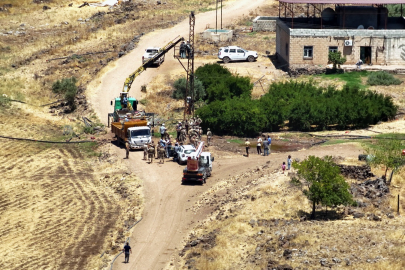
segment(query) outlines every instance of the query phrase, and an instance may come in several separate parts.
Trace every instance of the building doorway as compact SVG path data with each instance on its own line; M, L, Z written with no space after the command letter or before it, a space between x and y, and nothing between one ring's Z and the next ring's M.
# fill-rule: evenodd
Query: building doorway
M365 64L371 64L371 55L372 57L371 51L371 47L369 46L363 46L361 47L360 48L360 58L363 62Z

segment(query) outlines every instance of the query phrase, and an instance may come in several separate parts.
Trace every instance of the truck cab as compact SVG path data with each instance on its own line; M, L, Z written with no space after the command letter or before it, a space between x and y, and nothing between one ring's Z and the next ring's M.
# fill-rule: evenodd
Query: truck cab
M131 149L142 149L144 145L150 143L152 138L151 137L151 132L150 125L146 126L140 126L128 128L127 133L127 138Z
M196 181L202 183L200 184L206 183L206 179L211 176L212 172L212 166L214 159L210 152L202 152L198 158L195 154L189 157L187 161L187 167L183 170L183 174L182 183L189 181Z
M144 54L142 57L142 64L143 64L148 61L152 58L156 56L162 49L159 47L150 47L146 49ZM153 64L155 64L159 66L164 62L164 53L163 55L154 61Z
M123 109L121 102L121 98L120 97L116 97L114 101L114 111L120 110ZM138 110L137 109L137 106L138 102L135 98L131 97L128 98L128 103L130 103L134 111Z

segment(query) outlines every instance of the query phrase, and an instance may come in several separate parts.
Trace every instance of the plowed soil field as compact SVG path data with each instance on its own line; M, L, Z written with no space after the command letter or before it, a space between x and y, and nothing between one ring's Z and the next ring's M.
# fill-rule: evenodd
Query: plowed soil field
M113 246L114 233L124 213L124 199L117 189L107 185L99 178L101 172L100 168L103 164L96 164L84 156L82 148L75 145L50 145L15 141L0 139L0 174L2 178L0 182L0 255L0 263L2 269L89 269L103 264L101 260L94 259Z

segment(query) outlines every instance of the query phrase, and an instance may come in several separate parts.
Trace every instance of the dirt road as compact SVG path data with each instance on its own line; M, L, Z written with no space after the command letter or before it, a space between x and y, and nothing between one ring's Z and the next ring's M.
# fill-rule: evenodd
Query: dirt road
M103 123L107 124L107 114L112 111L112 107L109 102L114 98L119 96L126 78L142 64L141 60L145 48L152 46L163 46L176 37L181 36L187 39L189 35L189 18L169 29L158 30L150 33L142 37L135 50L117 61L115 68L106 73L97 83L98 87L87 94L90 102L93 106L96 113ZM165 61L160 68L150 68L137 77L130 91L130 95L135 97L139 100L141 96L140 90L142 85L146 85L159 73L166 73L170 71L174 65L179 66L178 60L172 57L173 53L172 51L166 54ZM223 25L226 25L237 19L243 15L248 15L249 11L253 10L263 4L270 4L270 1L259 0L255 1L245 0L226 1L227 6L223 8ZM196 19L195 34L204 31L207 24L211 24L211 27L215 26L215 11L195 15Z
M168 264L171 258L175 258L181 249L182 239L186 237L195 224L204 219L208 213L191 213L187 210L199 199L199 195L213 186L216 182L234 175L240 174L248 170L253 169L260 165L265 165L268 160L272 169L279 169L282 162L286 160L288 154L292 154L293 158L304 158L309 155L323 156L328 155L351 157L355 158L361 151L357 146L350 144L346 145L318 146L308 150L289 153L278 153L265 157L253 154L248 158L240 155L224 159L216 159L214 163L213 176L209 178L204 186L196 185L181 185L182 171L183 167L171 161L161 164L157 162L149 164L142 160L142 152L131 152L129 162L135 173L144 180L146 202L143 219L136 227L130 241L133 251L129 264L124 264L124 257L120 256L116 261L113 269L162 269ZM124 158L124 150L120 152L120 157Z
M145 198L146 204L144 210L143 219L136 227L130 241L133 251L129 264L123 264L124 257L120 256L115 263L113 269L163 269L181 248L182 238L186 237L195 224L207 216L202 214L196 215L187 211L198 199L198 195L210 188L218 180L240 173L271 160L271 164L276 168L285 158L284 154L271 155L268 159L253 155L248 159L241 156L216 161L214 165L214 173L205 186L181 185L182 167L172 162L168 162L163 165L157 163L149 164L142 160L142 152L131 152L128 164L133 170L144 182ZM98 115L103 122L107 122L107 115L111 110L109 103L114 97L118 96L126 77L140 65L144 48L152 45L159 46L163 45L178 35L188 37L188 19L172 28L153 32L141 38L136 50L117 61L115 68L104 75L101 79L99 87L94 91L89 93L89 99ZM164 64L159 68L150 68L137 78L130 93L137 98L141 97L140 86L148 83L159 73L168 73L173 65L180 65L169 54ZM245 0L239 0L228 4L223 13L224 24L228 23L264 3L264 0L253 1ZM202 14L198 14L196 18L196 33L203 31L207 24L214 22L215 18L215 11ZM327 149L330 154L338 155L339 153L333 146L326 149L315 150L322 156ZM353 147L344 147L340 152L357 154ZM125 150L117 148L117 152L123 159ZM297 152L294 156L305 156L307 152Z

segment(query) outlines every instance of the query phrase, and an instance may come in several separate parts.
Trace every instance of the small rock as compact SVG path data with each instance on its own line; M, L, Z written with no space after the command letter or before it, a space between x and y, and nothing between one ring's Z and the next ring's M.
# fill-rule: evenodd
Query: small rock
M52 9L48 6L43 6L43 10L47 10Z
M320 264L323 266L327 266L328 264L327 259L323 258L320 260Z
M344 260L345 260L347 266L350 266L351 264L351 262L349 258L345 258Z
M337 264L341 262L342 261L338 258L333 258L332 261Z
M373 220L376 221L381 221L381 217L376 215L373 215Z
M195 240L191 242L190 245L191 247L192 245L192 247L197 245L199 243Z
M388 213L390 214L387 214L387 217L391 219L395 218L395 217L392 213Z
M358 212L354 212L353 215L354 218L360 218L365 216L364 213Z

